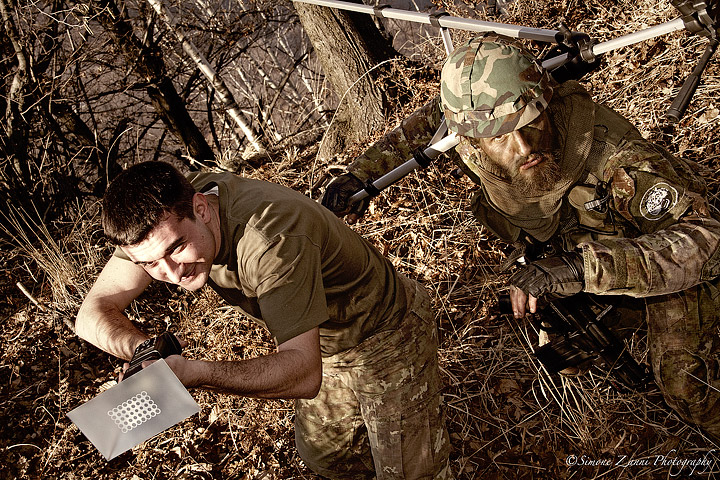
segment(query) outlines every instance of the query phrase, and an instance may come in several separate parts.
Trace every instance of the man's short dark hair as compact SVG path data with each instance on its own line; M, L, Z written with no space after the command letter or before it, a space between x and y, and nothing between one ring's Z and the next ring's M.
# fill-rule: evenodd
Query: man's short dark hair
M148 234L169 214L175 214L179 219L194 218L193 197L196 192L188 180L172 165L161 162L144 162L130 167L117 176L108 187L102 202L102 224L105 234L109 241L118 246L135 245L145 240Z

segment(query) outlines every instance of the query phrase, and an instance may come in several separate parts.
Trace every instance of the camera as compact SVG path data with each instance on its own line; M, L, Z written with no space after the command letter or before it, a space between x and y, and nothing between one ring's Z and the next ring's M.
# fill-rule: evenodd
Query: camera
M178 340L171 332L167 331L156 337L146 340L137 347L130 362L128 369L123 373L123 379L126 379L143 369L142 364L145 361L162 359L172 355L181 354L182 349Z

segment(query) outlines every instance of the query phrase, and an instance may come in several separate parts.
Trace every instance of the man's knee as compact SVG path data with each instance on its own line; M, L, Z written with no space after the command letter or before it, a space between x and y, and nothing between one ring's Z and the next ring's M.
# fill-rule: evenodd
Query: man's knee
M325 445L325 449L300 435L296 435L296 447L299 454L306 466L314 472L325 477L336 479L367 479L374 478L374 469L369 468L360 461L362 456L348 459L346 455L331 446Z
M668 404L690 422L699 425L713 435L720 436L720 381L717 360L684 350L677 349L665 351L660 355L656 377L659 386Z
M346 418L345 421L318 423L304 415L302 409L296 409L295 434L296 448L307 467L316 473L332 479L369 479L375 477L370 449L361 419Z
M708 432L716 436L720 435L720 343L717 330L720 325L718 310L720 306L720 292L715 284L706 283L680 293L648 299L648 322L650 355L656 380L668 404L688 422L701 426Z

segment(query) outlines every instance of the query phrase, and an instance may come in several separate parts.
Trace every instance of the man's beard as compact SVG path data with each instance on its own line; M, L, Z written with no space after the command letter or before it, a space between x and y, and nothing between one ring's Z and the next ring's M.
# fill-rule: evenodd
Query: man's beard
M502 178L508 180L514 191L526 197L536 197L550 192L557 188L561 184L565 183L567 179L565 174L562 170L558 160L562 154L558 151L535 153L519 162L516 167L509 167L495 163L481 151L485 163L491 162ZM531 159L538 156L544 158L541 162L527 170L521 171L519 167Z

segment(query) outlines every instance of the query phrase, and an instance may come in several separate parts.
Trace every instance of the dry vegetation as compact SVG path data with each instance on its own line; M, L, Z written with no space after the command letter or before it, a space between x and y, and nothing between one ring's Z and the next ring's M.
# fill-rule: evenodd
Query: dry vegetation
M720 478L719 448L666 407L656 387L639 394L618 394L593 376L573 380L544 374L530 354L537 335L528 323L493 314L492 305L505 286L498 270L508 250L475 222L468 209L473 186L467 179L454 177L452 163L442 160L422 172L413 174L378 198L357 230L376 244L402 272L421 281L432 293L442 340L440 353L447 421L453 442L452 467L458 478L589 479ZM70 327L79 302L109 252L98 231L95 205L86 205L87 216L70 225L54 225L47 230L28 219L34 215L13 214L29 234L0 251L6 272L0 283L3 294L0 327L0 411L4 420L0 444L0 478L82 478L133 479L190 478L267 479L314 478L298 459L293 444L292 401L260 401L193 390L202 412L112 461L107 463L64 414L99 393L99 387L119 372L119 362L77 339ZM703 48L704 42L681 32L608 54L604 67L585 82L597 97L629 117L647 136L709 168L711 194L717 197L720 68L713 62L686 116L677 128L665 125L663 117L670 100ZM224 306L210 290L189 294L158 284L132 307L130 316L147 330L174 328L191 342L186 355L197 358L240 358L260 355L272 348L264 332ZM562 15L575 28L605 40L671 18L675 13L667 1L518 1L508 6L507 23L553 28L555 19ZM281 183L304 192L330 167L309 152L289 152L285 158L244 174ZM413 89L416 104L398 106L398 119L437 91L436 79L404 81L408 74L400 67L392 79ZM661 464L662 456L683 460L710 459L711 466L696 469ZM633 337L633 352L640 361L646 359L642 331ZM582 458L602 465L567 465ZM454 6L457 15L478 16ZM21 282L30 291L24 296L15 282Z

